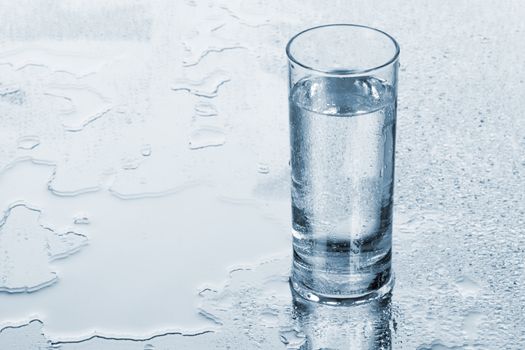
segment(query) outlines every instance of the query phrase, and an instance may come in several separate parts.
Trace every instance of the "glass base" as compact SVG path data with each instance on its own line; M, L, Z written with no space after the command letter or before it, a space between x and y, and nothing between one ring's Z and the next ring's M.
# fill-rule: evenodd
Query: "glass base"
M292 291L302 298L310 301L328 305L338 306L341 305L356 305L368 302L372 300L380 299L391 292L395 283L394 273L390 272L388 280L381 286L377 289L367 291L367 293L347 295L327 295L319 293L309 288L295 278L293 272L290 279L290 283Z

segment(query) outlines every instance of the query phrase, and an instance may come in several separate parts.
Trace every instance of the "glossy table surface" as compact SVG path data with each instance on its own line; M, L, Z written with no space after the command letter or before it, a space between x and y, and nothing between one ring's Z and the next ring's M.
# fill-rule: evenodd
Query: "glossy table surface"
M524 8L520 1L378 1L160 1L81 1L59 2L39 0L0 3L0 226L0 349L112 349L154 350L171 349L519 349L525 348L525 131ZM393 35L401 45L397 135L393 258L396 281L392 297L354 307L333 307L310 304L293 298L288 285L291 244L290 226L288 117L285 45L289 37L302 29L324 23L359 23L379 28Z

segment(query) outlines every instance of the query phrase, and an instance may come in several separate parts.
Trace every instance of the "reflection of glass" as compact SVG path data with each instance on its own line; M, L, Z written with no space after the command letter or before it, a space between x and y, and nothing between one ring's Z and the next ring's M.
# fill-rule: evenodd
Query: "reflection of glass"
M354 302L382 295L391 289L393 279L391 272L391 236L398 61L399 47L395 40L386 33L364 26L339 24L316 27L300 33L291 39L287 47L289 62L289 92L292 190L293 241L294 257L291 281L296 291L309 300L330 303Z
M392 350L391 330L390 326L391 316L391 294L389 293L380 298L372 300L369 302L351 306L333 306L309 301L299 296L292 288L294 308L294 317L297 329L306 337L300 348L301 350L328 349L379 350Z

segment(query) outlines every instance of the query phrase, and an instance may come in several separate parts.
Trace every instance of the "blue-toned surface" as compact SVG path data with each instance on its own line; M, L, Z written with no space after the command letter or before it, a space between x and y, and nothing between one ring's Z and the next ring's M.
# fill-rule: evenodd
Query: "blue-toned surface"
M320 348L395 349L522 349L525 345L525 239L524 224L525 120L523 116L525 11L521 2L424 1L420 2L300 1L97 1L24 1L0 3L0 257L0 349L47 349L316 349ZM395 37L401 46L393 236L396 283L392 299L349 310L293 303L286 277L289 273L291 241L288 120L285 45L288 38L303 28L330 22L360 23L383 29Z

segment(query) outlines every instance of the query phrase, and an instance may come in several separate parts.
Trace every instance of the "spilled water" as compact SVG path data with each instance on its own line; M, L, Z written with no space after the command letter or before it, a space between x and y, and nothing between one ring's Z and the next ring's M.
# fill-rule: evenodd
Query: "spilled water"
M41 210L34 208L22 203L17 203L8 207L0 221L0 249L3 253L0 271L0 292L16 293L25 292L33 292L51 285L57 282L58 278L57 272L53 271L49 265L52 260L65 258L81 249L87 242L87 236L73 232L57 232L51 228L43 225L39 222Z
M201 80L189 80L185 79L177 81L172 87L172 91L184 91L196 96L200 97L209 98L213 98L218 96L220 88L231 80L225 72L221 71L217 71L212 73L207 77Z
M508 67L520 66L525 47L521 38L525 29L516 4L489 0L480 5L445 1L415 5L399 1L380 3L313 2L165 1L150 3L105 2L52 4L40 1L0 4L0 230L0 349L140 349L345 349L350 345L357 349L522 349L525 342L524 294L525 274L524 194L525 146L522 100L523 74ZM309 304L293 298L288 285L290 236L288 107L284 47L289 36L315 23L352 22L375 25L394 35L402 45L398 115L393 256L396 284L392 297L355 308L333 308Z

